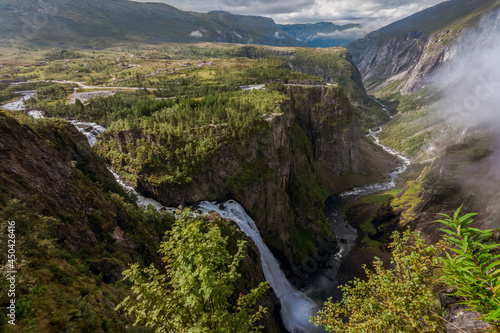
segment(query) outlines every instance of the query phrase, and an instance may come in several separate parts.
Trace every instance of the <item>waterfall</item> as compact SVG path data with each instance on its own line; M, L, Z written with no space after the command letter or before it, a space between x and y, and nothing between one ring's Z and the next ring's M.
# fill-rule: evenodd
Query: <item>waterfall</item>
M295 289L290 283L281 269L279 263L264 242L253 220L248 215L240 204L233 200L230 200L222 204L204 201L195 205L195 209L205 212L215 211L225 218L229 218L237 223L241 230L254 241L260 252L263 272L266 279L280 300L282 308L281 313L282 319L287 330L293 333L299 333L312 332L316 330L322 331L309 322L309 318L315 314L316 308L314 302L307 297L304 293Z
M86 136L90 146L94 146L97 141L96 136L103 133L106 129L102 126L95 123L88 122L84 122L73 120L69 122L74 125L78 130Z
M204 201L193 205L193 210L199 210L205 213L215 211L225 218L229 218L236 222L242 231L254 241L260 252L263 272L271 287L279 299L281 304L281 317L286 328L292 333L324 332L322 328L317 328L309 322L310 317L315 314L317 309L313 301L308 298L304 293L295 289L290 283L281 269L278 261L273 255L262 239L254 221L248 215L240 204L233 200L220 204ZM104 132L105 128L97 124L85 122L71 121L76 128L87 137L88 142L92 147L97 141L96 136ZM139 205L145 207L152 205L158 209L166 209L172 212L176 210L175 208L165 207L158 202L150 198L145 197L137 193L132 187L122 180L117 173L110 169L118 183L129 192L137 196Z
M7 110L14 111L22 111L26 110L26 108L23 102L35 96L36 92L35 90L31 90L29 91L17 91L16 93L20 94L22 95L21 99L18 100L13 102L2 105L0 106L3 108Z
M248 215L240 204L232 199L222 204L204 201L193 205L192 209L206 213L215 211L225 218L229 218L237 223L241 230L254 241L260 251L263 272L270 285L281 302L281 316L286 329L293 333L301 333L324 332L323 328L318 328L309 322L310 317L314 315L319 308L312 299L303 292L295 289L288 280L280 268L280 264L263 241L254 221ZM325 297L325 292L331 292L331 285L336 284L335 277L340 266L340 258L348 254L355 243L357 231L348 225L343 216L343 203L345 199L349 200L359 197L395 187L398 175L405 171L410 164L410 160L396 151L381 144L378 136L382 130L382 126L376 131L369 131L368 136L372 137L375 143L391 154L398 157L403 163L389 174L390 181L383 183L377 183L358 187L330 198L327 204L326 215L337 238L341 240L339 244L340 252L330 258L329 264L332 268L330 272L325 272L324 276L319 276L314 282L319 288L308 291L310 295L316 294L314 299L318 300ZM92 147L97 141L96 136L105 131L104 127L94 123L72 121L79 131L85 134ZM131 193L136 195L140 206L152 205L158 209L166 209L173 212L177 209L162 206L159 202L139 194L130 186L124 182L118 174L110 169L119 184ZM377 100L384 110L394 120L385 106Z

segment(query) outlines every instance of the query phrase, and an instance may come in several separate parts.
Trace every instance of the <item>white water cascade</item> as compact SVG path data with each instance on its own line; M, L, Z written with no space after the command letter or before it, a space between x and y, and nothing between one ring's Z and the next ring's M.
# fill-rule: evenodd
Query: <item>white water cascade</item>
M22 95L20 99L13 102L2 105L0 106L3 108L7 110L14 111L22 111L26 110L26 108L23 102L35 96L36 92L35 90L28 90L26 91L21 91L15 92Z
M225 218L229 218L236 222L242 231L254 241L260 252L263 272L266 279L280 300L282 308L281 313L282 319L286 328L293 333L312 332L316 329L313 324L309 323L309 319L315 312L316 305L302 292L295 289L289 282L280 268L280 264L263 241L257 228L254 221L251 219L240 204L233 200L230 200L222 204L204 201L195 205L195 209L205 212L215 211Z
M302 292L295 289L290 283L281 269L278 261L273 255L262 239L254 221L248 215L240 204L233 200L220 204L205 201L198 203L193 206L193 210L201 211L207 213L211 211L215 211L225 218L229 218L236 222L242 231L254 241L260 252L263 272L270 285L279 299L281 304L281 317L286 328L292 333L324 332L324 330L316 328L313 324L309 323L309 319L315 312L315 304ZM137 196L139 205L145 207L152 205L158 209L165 209L175 213L176 208L166 207L153 199L145 197L137 193L134 188L127 184L117 173L110 169L118 183L129 192ZM97 141L96 136L104 132L105 128L94 123L71 121L76 128L87 137L88 142L92 147Z

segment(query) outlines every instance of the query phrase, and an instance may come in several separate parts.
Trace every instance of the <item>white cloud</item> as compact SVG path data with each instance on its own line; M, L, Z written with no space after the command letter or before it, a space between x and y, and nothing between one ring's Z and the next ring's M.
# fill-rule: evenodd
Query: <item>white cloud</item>
M197 30L192 32L188 35L192 37L196 37L200 38L204 36L203 35L201 31Z
M320 38L325 39L355 39L363 37L365 34L364 28L357 27L353 28L352 28L340 31L340 30L329 33L322 33L320 32L315 35L312 39Z
M441 92L444 97L434 109L436 114L467 128L480 125L489 125L500 136L498 125L500 121L500 65L497 58L500 53L500 10L483 21L478 30L473 32L464 38L461 43L449 52L449 60L433 78L433 83L442 90Z
M419 11L444 1L445 0L291 0L285 1L251 0L218 0L214 1L194 0L134 0L145 2L164 2L180 9L199 12L206 12L214 10L224 10L235 14L248 15L256 15L272 17L278 23L315 23L321 21L333 22L337 24L353 23L370 24L374 30ZM380 22L380 24L373 24L373 22Z

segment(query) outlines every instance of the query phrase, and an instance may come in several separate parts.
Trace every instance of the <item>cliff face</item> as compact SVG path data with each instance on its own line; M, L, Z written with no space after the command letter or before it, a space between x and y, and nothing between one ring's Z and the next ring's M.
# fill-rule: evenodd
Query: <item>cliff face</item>
M416 194L412 197L412 202L408 201L400 213L409 212L408 217L404 222L421 231L433 242L437 242L441 236L438 230L442 225L430 222L441 218L440 213L451 214L459 207L463 205L462 213L476 212L474 226L481 228L496 228L500 227L499 221L500 217L500 196L497 189L500 184L497 161L499 156L498 138L490 135L476 136L467 137L460 143L448 146L433 163L430 167L426 168L418 180L418 184L406 187L403 193L411 191Z
M377 81L391 78L395 76L408 78L410 76L422 77L422 68L416 69L423 59L423 54L426 47L429 42L429 38L420 33L410 33L401 37L394 37L385 44L379 47L376 46L380 37L379 34L369 35L361 42L368 46L361 51L355 60L365 82L369 84ZM413 83L410 87L421 85L421 82L412 78ZM439 58L425 67L434 67Z
M499 8L498 2L493 0L482 0L473 2L462 0L452 0L415 14L369 34L363 38L355 41L347 46L353 55L354 62L358 67L365 83L370 90L377 90L383 88L389 83L400 80L405 81L398 88L402 94L407 94L417 91L427 84L426 80L433 71L452 57L453 45L459 41L468 30L472 30L483 16Z
M92 202L106 202L102 189L112 189L118 193L123 193L101 159L91 150L86 141L72 125L62 120L51 121L47 120L37 125L37 132L11 118L2 118L0 125L0 177L3 196L1 202L4 206L12 198L30 203L30 208L33 213L64 216L64 212L68 214L81 214L82 218L71 223L64 219L59 228L61 240L67 240L71 247L83 244L96 243L101 237L96 235L105 231L112 233L117 225L115 221L102 230L103 226L93 224L90 215L101 205L93 205ZM101 189L95 184L103 184Z
M248 211L257 224L265 242L286 267L296 270L304 259L313 254L316 249L333 240L333 235L323 213L324 203L329 193L337 192L348 186L381 176L385 170L394 166L395 162L386 158L384 154L361 139L359 129L354 119L353 108L343 90L335 86L306 87L294 86L288 88L289 100L281 106L283 113L265 116L271 127L260 135L247 138L243 145L227 144L217 151L187 185L164 184L156 187L138 174L138 191L152 196L164 205L173 206L192 203L203 200L223 200L231 198L238 200ZM114 136L120 147L127 147L126 134ZM379 158L375 168L366 159Z
M329 83L337 83L342 87L352 103L358 105L372 102L367 94L363 84L361 75L353 61L352 55L345 48L335 47L336 48L318 49L312 49L303 50L299 49L290 57L289 64L292 68L303 73L319 76Z
M52 119L34 120L26 117L25 125L1 112L0 117L0 225L3 229L6 221L16 221L16 250L19 283L16 292L16 302L23 304L30 315L16 317L16 325L23 331L32 330L35 323L37 332L62 331L66 330L104 332L103 327L111 326L120 331L126 330L132 320L116 311L115 307L129 292L120 281L127 264L138 262L142 265L153 263L162 268L157 250L165 232L173 221L173 216L153 211L146 212L132 205L121 187L108 170L104 162L89 146L86 138L82 135L67 121ZM219 216L209 216L216 223L220 223L233 241L244 238L247 242L247 255L240 265L239 270L243 277L239 282L233 301L237 299L239 292L246 293L264 280L258 249L230 220L221 220ZM271 312L262 320L267 332L280 332L279 301L269 292L261 304L269 308ZM6 293L1 292L0 304L5 307L9 302ZM6 264L6 253L0 253L0 263ZM6 237L1 237L0 246L7 248ZM5 326L3 319L0 323L0 332Z

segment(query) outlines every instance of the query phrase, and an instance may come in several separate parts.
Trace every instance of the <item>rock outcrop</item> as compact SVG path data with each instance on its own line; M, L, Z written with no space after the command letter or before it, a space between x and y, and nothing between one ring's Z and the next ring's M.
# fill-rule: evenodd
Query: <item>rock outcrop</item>
M243 145L225 144L202 167L189 184L179 185L164 182L160 187L150 183L139 173L137 177L138 191L152 197L167 206L185 205L203 200L217 200L236 199L246 208L258 226L265 242L286 268L296 270L304 259L313 254L319 247L333 240L333 235L324 215L324 203L328 195L352 186L383 177L386 171L395 166L396 161L387 158L386 154L363 139L354 116L354 109L342 89L336 86L324 86L310 87L292 86L288 88L289 99L281 106L283 113L265 116L270 125L263 135L248 137ZM130 133L118 133L114 138L119 146L126 147Z
M474 212L479 214L474 218L474 226L482 229L487 228L499 228L500 212L500 196L497 191L500 184L497 162L499 158L499 152L498 139L493 136L485 135L475 135L464 139L463 142L452 145L446 148L432 164L428 170L426 169L419 179L421 184L419 190L405 188L406 191L410 190L416 193L412 217L410 223L412 227L423 232L431 242L437 242L442 234L437 230L443 226L430 222L442 218L438 213L451 214L459 207L463 205L462 213Z

